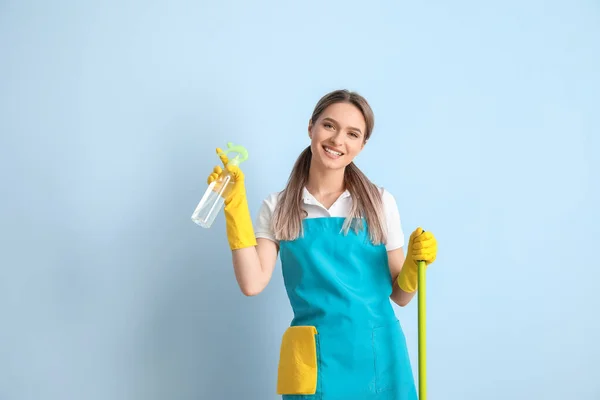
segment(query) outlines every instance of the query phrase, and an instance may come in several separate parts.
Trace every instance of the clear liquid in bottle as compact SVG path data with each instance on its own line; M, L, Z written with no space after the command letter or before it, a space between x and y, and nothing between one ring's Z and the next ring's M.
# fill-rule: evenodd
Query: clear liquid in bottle
M225 199L231 190L233 184L232 177L227 170L224 170L219 177L209 185L203 196L192 215L191 219L197 224L202 227L207 228L211 227L216 217L222 208L224 204Z

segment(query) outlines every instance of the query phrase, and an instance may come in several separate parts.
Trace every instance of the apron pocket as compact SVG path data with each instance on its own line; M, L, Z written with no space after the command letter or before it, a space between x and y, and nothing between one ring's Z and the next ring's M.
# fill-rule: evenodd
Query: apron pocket
M395 389L400 383L399 381L402 375L403 360L400 350L404 345L404 339L397 322L389 325L376 328L373 331L373 347L375 359L375 378L376 392L379 393Z
M317 329L313 326L292 326L287 329L283 336L280 351L280 356L278 368L277 394L282 395L311 394L315 394L317 386Z

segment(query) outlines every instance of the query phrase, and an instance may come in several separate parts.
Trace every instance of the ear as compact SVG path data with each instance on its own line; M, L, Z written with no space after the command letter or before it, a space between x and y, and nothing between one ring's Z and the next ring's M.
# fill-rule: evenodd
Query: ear
M312 125L312 121L313 120L309 119L308 128L308 135L311 140L312 138L312 132L311 132L313 124Z

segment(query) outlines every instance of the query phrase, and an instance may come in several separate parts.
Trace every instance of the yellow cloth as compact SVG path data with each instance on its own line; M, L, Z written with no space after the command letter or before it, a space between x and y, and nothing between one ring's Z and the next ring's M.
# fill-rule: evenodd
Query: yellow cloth
M317 329L313 326L292 326L287 329L283 336L280 353L280 357L278 369L277 392L278 395L313 394L316 392L317 382L317 360L316 339Z
M227 236L231 250L254 246L257 244L248 205L244 181L244 175L239 166L227 165L229 161L227 155L223 153L221 149L217 147L216 151L220 158L226 171L232 175L232 180L233 184L231 190L225 193L224 208ZM209 184L218 179L224 170L219 166L215 166L207 181Z
M405 262L397 279L398 286L406 292L413 292L417 290L418 280L418 261L425 261L427 266L434 262L437 256L437 240L431 232L426 232L419 226L410 236L406 254Z

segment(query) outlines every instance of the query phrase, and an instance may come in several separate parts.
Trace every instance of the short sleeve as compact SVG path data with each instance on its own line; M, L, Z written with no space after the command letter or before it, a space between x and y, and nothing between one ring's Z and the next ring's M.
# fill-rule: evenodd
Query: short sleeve
M400 216L396 201L393 195L383 188L382 198L387 225L387 237L386 250L389 251L403 247L405 238L404 235Z
M275 237L272 225L272 219L276 204L277 200L277 193L273 193L263 200L257 216L255 222L254 231L255 229L255 238L265 238L273 241L277 243L278 242Z

